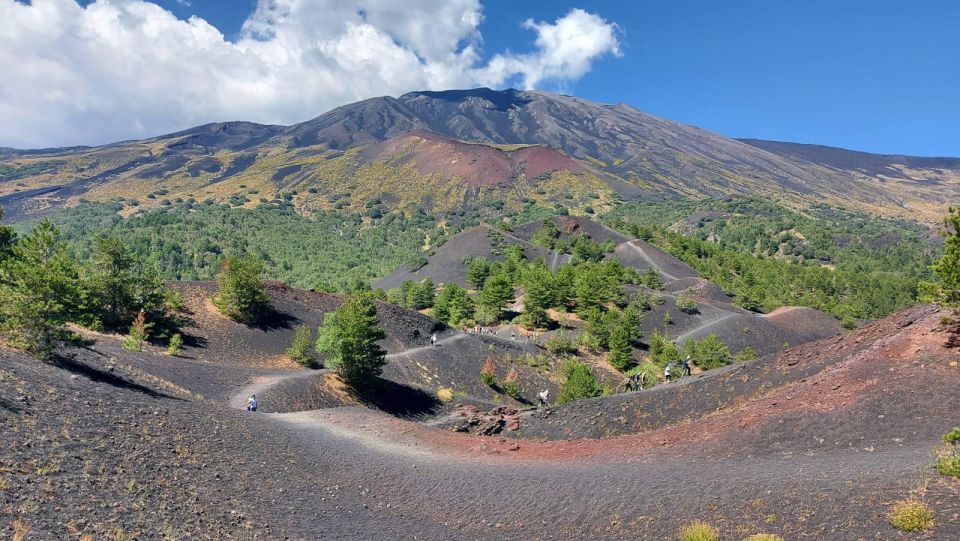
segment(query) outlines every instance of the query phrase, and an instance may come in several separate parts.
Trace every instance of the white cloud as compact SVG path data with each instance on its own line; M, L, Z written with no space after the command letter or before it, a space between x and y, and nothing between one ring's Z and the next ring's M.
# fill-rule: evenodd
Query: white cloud
M0 1L0 146L31 147L98 143L156 135L211 121L246 120L269 123L295 123L345 103L380 95L397 95L410 90L458 88L480 85L498 87L519 79L525 88L576 80L589 71L593 60L606 54L620 55L616 25L577 8L552 23L527 21L524 26L536 34L534 51L525 54L499 53L485 62L480 54L482 6L474 0L260 0L235 43L226 40L216 28L197 16L183 21L155 4L141 0L99 0L83 8L73 0L34 0L30 5L11 0Z

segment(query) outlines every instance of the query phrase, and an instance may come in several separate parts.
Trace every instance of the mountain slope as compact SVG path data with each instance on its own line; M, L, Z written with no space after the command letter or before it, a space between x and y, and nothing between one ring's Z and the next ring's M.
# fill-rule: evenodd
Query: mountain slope
M237 122L208 125L152 139L119 143L102 147L0 152L0 205L7 206L9 220L50 212L84 197L98 201L120 197L136 200L130 207L158 205L170 197L209 199L250 206L286 195L303 211L336 206L360 213L378 191L386 194L386 208L410 209L424 204L437 214L467 210L489 203L516 209L524 202L566 207L575 212L585 211L588 202L578 197L569 202L563 192L591 183L589 194L634 197L719 197L745 194L767 196L799 209L821 202L883 215L907 216L934 224L948 203L960 196L960 160L867 155L843 150L731 138L650 115L624 104L601 104L574 97L531 91L475 89L437 92L412 92L402 96L374 98L340 107L304 123L286 127ZM522 187L533 178L556 176L557 192L547 193ZM445 203L423 199L438 187ZM492 188L481 197L466 195L480 185Z
M612 241L616 248L606 256L642 273L651 267L660 275L664 285L663 291L654 291L642 286L628 286L624 288L627 294L661 298L663 302L652 303L642 320L641 329L643 336L649 337L655 332L662 332L681 345L691 339L700 339L716 333L735 353L749 347L761 355L779 353L785 343L796 345L841 333L843 329L834 317L814 309L795 307L787 307L762 315L734 306L732 298L719 287L698 275L696 271L677 258L640 239L631 239L598 223L580 217L559 217L553 219L564 242L574 235L582 235L598 243ZM423 266L413 271L401 268L374 284L377 288L392 289L400 287L405 280L421 281L428 278L436 284L455 284L470 287L467 280L467 262L479 256L492 261L502 261L508 245L520 245L529 261L541 258L553 270L571 261L570 255L533 244L532 237L544 222L534 222L516 227L512 232L505 232L484 225L468 229L449 239L428 258ZM679 297L693 299L699 307L693 313L685 312L677 307Z

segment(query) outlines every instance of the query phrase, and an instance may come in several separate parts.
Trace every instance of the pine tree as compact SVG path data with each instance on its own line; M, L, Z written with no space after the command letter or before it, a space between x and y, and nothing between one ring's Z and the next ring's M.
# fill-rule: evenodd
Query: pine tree
M499 320L506 305L514 300L514 290L513 285L509 277L505 274L500 274L490 276L486 281L480 296L480 305L487 309L495 320Z
M297 363L307 367L312 366L315 361L315 357L313 349L313 338L311 329L306 325L300 325L295 330L290 347L286 351L287 356Z
M609 342L609 355L608 359L611 365L619 370L625 370L632 362L632 352L633 350L630 339L630 332L622 320L618 325L616 325L610 335Z
M16 241L9 256L0 269L0 318L11 344L26 350L41 360L51 359L57 342L65 336L64 324L69 320L79 303L79 287L78 270L73 260L68 257L62 244L59 240L59 230L48 221L43 219L30 234Z
M176 357L181 353L183 346L183 341L181 333L175 333L171 338L168 345L167 351L168 355Z
M326 315L319 331L316 347L318 352L326 355L325 365L332 368L349 384L356 386L367 384L382 373L382 368L386 363L386 353L377 342L385 337L385 332L378 324L376 305L369 294L361 292L349 296L338 310Z
M399 289L398 296L399 300L398 304L406 308L414 308L414 298L417 287L417 283L409 279L403 281Z
M693 363L704 370L722 367L732 362L733 358L728 346L715 334L711 334L701 339L689 339L684 343L683 348L685 354L690 356Z
M134 261L128 250L116 236L96 238L90 261L85 273L85 284L91 298L94 311L98 313L102 324L108 328L116 328L122 325L129 325L136 313L133 287L135 278L134 271Z
M660 274L653 266L649 266L644 273L642 279L643 284L649 288L655 290L662 290L663 286Z
M525 278L524 310L523 317L524 321L528 326L536 328L544 328L549 325L550 319L546 311L555 301L551 284L552 275L548 269L535 267L528 272Z
M426 278L415 286L413 293L413 309L420 310L432 307L435 300L435 287L433 282L430 278Z
M2 264L5 259L11 255L16 236L15 230L12 227L0 225L0 264ZM2 220L5 211L0 206L0 220Z
M467 269L467 282L475 289L479 289L483 287L483 285L489 274L489 264L486 258L481 256L470 259Z
M145 312L140 310L130 327L128 334L122 341L122 347L129 351L138 352L142 351L143 346L143 342L149 338L149 329L151 324L147 322Z
M590 370L589 366L579 361L571 360L564 365L563 370L564 380L558 393L557 404L564 404L576 400L598 396L602 395L602 391L597 384L595 378Z
M956 308L960 307L960 207L956 208L950 208L947 216L944 221L946 228L946 236L944 242L944 251L942 257L933 264L932 268L939 279L939 299L942 303Z
M253 256L239 257L230 255L223 263L217 278L218 288L218 293L213 302L221 311L225 315L237 321L249 324L254 323L270 310L270 301L260 277L262 270L262 263Z
M447 284L440 293L436 296L431 315L437 320L454 325L459 325L462 321L470 319L474 317L474 303L465 289L457 284Z

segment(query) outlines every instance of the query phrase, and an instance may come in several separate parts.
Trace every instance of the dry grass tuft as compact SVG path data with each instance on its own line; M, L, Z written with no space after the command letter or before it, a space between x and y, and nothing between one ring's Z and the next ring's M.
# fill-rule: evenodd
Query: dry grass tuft
M933 511L924 503L915 499L907 499L894 504L888 514L888 520L894 527L903 531L914 532L927 530L933 527L935 521Z
M683 527L680 532L680 541L717 541L719 538L719 533L716 528L705 522L699 521L695 521Z
M20 519L16 519L11 523L11 527L13 531L12 541L23 541L33 528L24 521Z
M438 398L443 402L451 402L454 398L455 395L453 389L449 388L440 388L437 392Z
M785 541L781 536L775 534L759 533L758 534L754 534L744 539L744 541Z

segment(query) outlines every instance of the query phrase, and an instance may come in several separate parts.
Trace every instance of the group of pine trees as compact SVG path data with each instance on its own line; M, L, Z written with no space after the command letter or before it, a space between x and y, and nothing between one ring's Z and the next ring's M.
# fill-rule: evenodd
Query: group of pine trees
M153 268L134 256L118 238L109 236L97 238L90 257L82 264L68 254L57 227L44 219L26 235L17 236L10 227L0 227L0 324L7 343L25 350L43 360L51 359L59 343L74 341L76 337L67 331L66 325L71 322L94 330L125 331L131 329L138 334L140 340L151 338L166 340L174 335L180 323L178 297L168 289Z
M386 353L378 344L385 336L385 331L379 326L375 298L370 292L360 291L347 296L340 308L325 315L314 342L311 328L303 324L297 327L287 354L293 360L305 366L311 367L316 365L318 353L325 356L324 366L335 370L345 382L356 387L367 384L380 375L386 362Z

